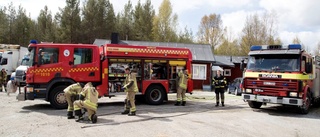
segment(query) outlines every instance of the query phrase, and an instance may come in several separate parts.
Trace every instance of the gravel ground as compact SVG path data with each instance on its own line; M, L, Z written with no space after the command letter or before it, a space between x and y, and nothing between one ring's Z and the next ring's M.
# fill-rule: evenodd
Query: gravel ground
M320 131L318 126L320 125L320 108L312 108L308 115L302 115L297 113L294 108L283 107L275 105L271 105L263 106L262 109L251 109L247 104L241 100L241 96L237 96L226 94L226 107L214 107L215 97L213 92L195 91L193 95L187 94L187 106L174 106L175 94L169 94L169 101L162 105L154 106L137 102L137 116L129 116L120 114L123 108L123 102L124 96L120 96L112 98L102 98L99 100L98 117L98 123L94 124L85 122L77 123L74 119L68 120L66 117L66 110L56 110L52 108L49 103L42 100L28 101L17 101L14 93L7 97L6 93L0 92L0 106L1 110L0 125L0 137L17 136L21 137L26 136L38 137L49 136L109 136L152 137L207 137L211 136L220 137L238 136L251 137L272 137L276 136L287 137L316 137L320 136Z

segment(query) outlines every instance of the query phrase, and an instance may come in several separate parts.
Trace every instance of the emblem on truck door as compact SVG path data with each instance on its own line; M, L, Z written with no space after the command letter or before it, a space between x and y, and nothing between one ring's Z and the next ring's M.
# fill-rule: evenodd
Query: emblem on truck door
M70 55L70 51L67 49L65 50L64 51L64 56L68 57Z

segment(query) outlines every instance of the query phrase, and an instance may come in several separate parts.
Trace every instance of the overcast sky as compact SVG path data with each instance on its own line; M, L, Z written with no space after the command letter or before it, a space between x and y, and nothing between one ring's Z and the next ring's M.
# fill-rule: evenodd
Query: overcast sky
M303 44L309 47L309 51L313 51L318 42L320 42L320 19L318 14L320 13L320 0L171 0L173 8L173 12L178 15L179 25L181 29L185 26L193 30L193 35L197 33L201 18L205 15L208 15L212 13L220 14L222 16L223 26L232 30L235 38L238 38L244 25L245 20L247 16L256 13L260 14L266 11L269 12L273 11L277 13L278 17L277 20L279 35L281 39L284 43L291 43L294 37L298 36ZM53 14L58 11L59 7L65 7L65 0L0 0L0 6L8 6L11 1L16 8L20 5L25 8L28 14L35 19L39 14L40 10L44 8L46 4ZM110 0L114 7L116 13L122 11L128 0ZM162 0L151 0L153 7L157 13ZM135 6L139 0L131 0L131 1ZM143 4L145 0L140 0Z

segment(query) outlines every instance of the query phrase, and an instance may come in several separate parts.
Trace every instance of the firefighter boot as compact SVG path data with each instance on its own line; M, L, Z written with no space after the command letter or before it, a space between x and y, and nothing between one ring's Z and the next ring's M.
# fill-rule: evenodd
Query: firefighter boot
M136 115L136 111L133 111L129 113L128 116L135 116Z
M73 111L68 111L67 116L68 119L72 119L76 117L73 116Z
M79 110L75 110L75 115L78 116L78 120L77 118L76 122L80 122L78 121L83 120L83 116L82 118L83 114L81 111L81 109Z
M221 102L222 106L223 108L224 106L224 102Z
M130 100L125 99L124 104L125 102L125 109L122 113L121 111L121 114L129 114L130 105L131 105L129 101Z
M220 106L219 105L219 102L216 102L215 108L216 107Z
M91 119L92 123L96 123L97 121L97 115L93 114L91 117Z
M122 112L120 113L123 114L129 114L129 110L127 109Z
M186 101L182 101L182 104L180 105L185 106L186 105Z
M181 102L179 101L178 101L173 105L178 106L179 106Z

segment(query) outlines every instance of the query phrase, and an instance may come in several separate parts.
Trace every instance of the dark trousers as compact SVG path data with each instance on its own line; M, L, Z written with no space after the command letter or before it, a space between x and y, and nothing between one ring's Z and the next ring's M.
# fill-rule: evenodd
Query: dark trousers
M219 100L221 97L221 103L224 104L224 88L216 88L215 91L216 96L216 100L217 104L219 104Z

